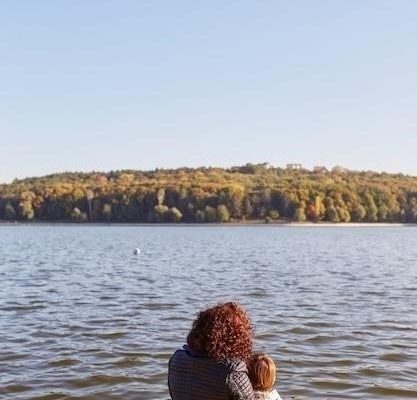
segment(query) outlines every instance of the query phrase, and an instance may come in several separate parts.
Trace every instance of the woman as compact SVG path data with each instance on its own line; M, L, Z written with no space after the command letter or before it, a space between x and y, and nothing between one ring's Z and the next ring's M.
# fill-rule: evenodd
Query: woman
M215 306L199 313L187 338L187 345L174 353L169 362L168 384L172 400L253 400L254 396L252 386L249 379L246 363L252 355L252 328L250 319L244 309L236 303L229 302Z

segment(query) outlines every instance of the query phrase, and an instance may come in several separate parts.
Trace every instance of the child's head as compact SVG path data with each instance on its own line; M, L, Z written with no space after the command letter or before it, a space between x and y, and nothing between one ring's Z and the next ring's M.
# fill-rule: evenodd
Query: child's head
M276 366L272 358L265 354L254 354L251 359L248 366L249 373L249 377L252 384L254 390L263 391L267 391L271 390L275 382L276 376Z

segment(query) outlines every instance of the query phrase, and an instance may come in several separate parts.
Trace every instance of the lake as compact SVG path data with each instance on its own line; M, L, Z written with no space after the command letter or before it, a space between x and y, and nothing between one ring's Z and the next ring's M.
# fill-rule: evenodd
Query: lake
M278 389L283 399L417 399L417 227L289 227L263 226L153 226L2 225L0 229L0 398L22 400L88 399L163 400L169 398L167 387L167 363L172 352L183 345L192 321L199 310L221 301L236 300L242 303L251 314L255 328L256 349L270 353L279 365ZM138 257L132 254L137 246L143 251Z

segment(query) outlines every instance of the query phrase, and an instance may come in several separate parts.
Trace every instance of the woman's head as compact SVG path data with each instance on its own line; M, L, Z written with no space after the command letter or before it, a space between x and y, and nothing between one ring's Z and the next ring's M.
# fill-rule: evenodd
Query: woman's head
M239 304L232 302L221 304L200 312L197 318L194 322L191 330L187 338L187 344L193 350L207 354L209 358L219 361L232 358L238 358L247 361L250 359L252 352L252 327L250 319L247 313Z
M248 366L249 373L249 377L252 384L254 390L265 391L271 390L275 382L276 376L276 366L272 358L265 354L254 354L251 359Z

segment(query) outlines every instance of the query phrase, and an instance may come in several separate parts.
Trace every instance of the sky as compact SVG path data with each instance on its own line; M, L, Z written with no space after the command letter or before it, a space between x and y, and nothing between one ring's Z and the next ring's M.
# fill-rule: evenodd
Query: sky
M118 169L143 169L209 166L229 166L268 161L277 167L296 161L311 169L314 165L343 166L357 170L400 172L417 175L417 22L417 1L409 0L224 1L54 0L2 0L0 12L0 183L14 179L66 171L106 171Z

